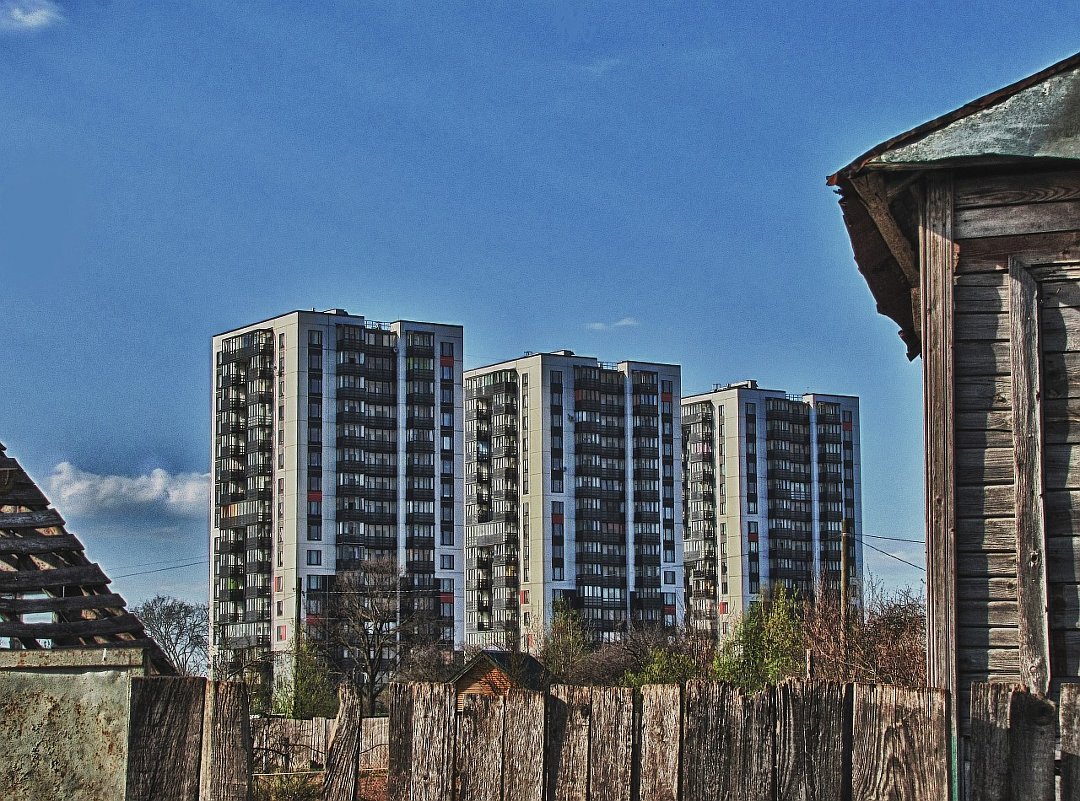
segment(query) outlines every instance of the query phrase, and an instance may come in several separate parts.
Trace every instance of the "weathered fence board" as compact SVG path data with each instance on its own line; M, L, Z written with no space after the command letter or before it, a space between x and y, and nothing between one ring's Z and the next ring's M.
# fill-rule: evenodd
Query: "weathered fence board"
M409 685L400 683L392 683L389 688L389 700L390 722L388 736L388 767L387 790L390 801L405 801L410 780L412 743L412 718L413 708Z
M454 685L448 684L410 684L407 689L413 696L411 723L412 731L410 801L453 801L454 782L453 777L455 742L455 718L456 710Z
M1013 692L1009 712L1010 734L1009 740L1010 754L1010 766L1014 791L1012 797L1016 801L1052 801L1055 797L1055 748L1057 721L1056 711L1052 702L1026 692Z
M1063 684L1060 689L1059 698L1059 732L1061 752L1060 785L1060 801L1080 801L1080 684Z
M359 760L363 743L362 702L355 688L343 684L339 689L339 700L338 721L326 757L326 769L324 779L324 801L356 801L359 796Z
M456 771L459 778L457 801L501 801L502 795L504 756L504 701L502 697L472 694L463 698L463 706L457 717L457 756Z
M199 790L206 680L199 678L154 678L132 677L131 682L131 696L127 782L126 801L191 801L198 797Z
M970 712L971 732L968 748L970 764L979 768L970 770L968 782L968 798L984 801L1001 801L1011 798L1011 789L1009 785L1009 736L1008 725L1009 707L1013 687L1005 684L974 683L972 687Z
M548 701L548 728L546 776L548 792L547 801L587 801L589 757L589 733L592 710L592 688L559 685L552 688Z
M840 801L844 797L845 777L850 774L850 766L844 755L850 753L851 685L816 681L812 682L789 682L775 688L774 708L777 725L775 798L796 801Z
M509 722L504 727L504 762L509 768L503 778L503 801L543 801L544 784L545 694L538 692L514 689L509 692L504 701L504 719Z
M593 688L589 743L589 801L630 801L633 754L634 726L634 694L631 688L611 687Z
M252 791L252 743L247 686L241 682L206 681L202 738L200 801L248 801Z
M676 801L679 797L679 768L680 764L682 712L681 705L681 688L677 685L646 685L642 690L639 801Z
M887 686L860 685L854 687L853 699L851 791L851 801L920 801L924 799L945 799L948 795L949 781L945 692L938 690L913 690Z
M682 763L682 788L684 801L710 801L716 797L716 788L735 772L729 762L731 754L726 747L725 728L727 709L733 691L725 685L709 682L689 682L686 687L685 722Z

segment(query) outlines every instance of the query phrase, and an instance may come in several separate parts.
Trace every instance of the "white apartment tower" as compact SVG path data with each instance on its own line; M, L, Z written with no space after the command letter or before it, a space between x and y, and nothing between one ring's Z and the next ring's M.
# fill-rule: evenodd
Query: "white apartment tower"
M466 487L466 642L480 646L533 648L539 631L551 623L559 602L579 611L587 630L597 641L617 639L631 624L675 626L681 622L683 608L680 386L680 366L629 361L614 364L561 351L531 354L465 373Z
M218 676L255 669L268 688L276 654L289 653L302 626L318 623L338 571L358 570L366 559L395 559L404 572L411 602L426 605L444 641L458 644L464 640L463 534L463 462L462 327L410 321L379 323L337 309L324 312L295 311L213 337L212 456L214 479L211 502L211 663Z
M859 410L858 397L810 393L798 396L759 388L753 380L682 398L685 548L688 609L691 625L724 635L736 617L770 585L781 585L807 597L820 585L839 591L841 569L841 535L845 519L850 527L849 553L853 593L857 592L863 564Z

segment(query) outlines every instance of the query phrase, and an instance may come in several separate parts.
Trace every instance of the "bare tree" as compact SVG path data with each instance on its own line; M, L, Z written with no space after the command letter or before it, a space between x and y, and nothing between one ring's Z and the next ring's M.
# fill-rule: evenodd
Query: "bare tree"
M375 711L378 698L411 647L436 640L433 609L436 596L431 588L413 588L410 578L402 574L394 560L368 560L363 563L363 569L339 574L336 578L326 605L326 615L319 625L316 635L331 654L344 679L358 687L370 713Z
M926 685L926 598L908 588L886 591L871 577L867 577L860 603L850 611L847 634L843 637L839 600L836 594L819 588L814 600L805 604L803 622L806 646L811 652L815 672L819 675L847 681L896 684L901 686L922 687Z
M205 675L208 664L208 637L209 621L207 604L189 602L170 596L158 595L131 610L140 620L147 632L157 643L179 672L184 675L197 676Z

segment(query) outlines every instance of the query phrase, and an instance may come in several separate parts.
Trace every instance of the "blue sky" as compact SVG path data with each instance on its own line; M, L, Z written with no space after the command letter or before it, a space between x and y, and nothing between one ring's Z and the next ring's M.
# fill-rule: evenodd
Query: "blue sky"
M204 488L209 459L209 346L211 334L295 308L343 307L374 319L432 319L466 326L466 367L532 350L566 347L606 359L633 358L681 362L687 391L750 377L770 387L856 394L862 398L866 533L904 538L922 537L921 368L907 362L893 323L880 316L855 266L835 198L823 178L874 144L1073 53L1080 8L1064 3L827 2L823 3L260 3L0 0L0 391L0 440L37 478L132 602L157 592L205 597L205 566L128 575L206 558ZM868 551L868 566L890 584L919 583L920 572ZM890 553L921 563L921 545L877 540Z

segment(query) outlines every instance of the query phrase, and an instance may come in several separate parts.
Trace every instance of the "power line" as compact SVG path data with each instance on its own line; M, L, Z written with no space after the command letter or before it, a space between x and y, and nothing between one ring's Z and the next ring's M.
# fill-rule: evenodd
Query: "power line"
M869 543L863 542L864 546L869 548L891 558L901 562L925 573L925 567L918 565L874 546Z
M111 577L117 579L150 574L168 571L200 565L208 564L209 558L195 561L189 563L143 571L139 571L115 576Z
M862 534L861 536L874 539L921 544L925 544L925 540L905 538L880 536L881 535Z

